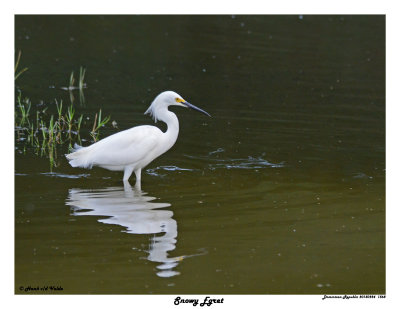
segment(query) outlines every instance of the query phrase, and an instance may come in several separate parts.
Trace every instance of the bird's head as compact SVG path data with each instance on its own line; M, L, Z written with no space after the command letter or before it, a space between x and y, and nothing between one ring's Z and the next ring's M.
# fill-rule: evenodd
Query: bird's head
M150 106L146 111L145 114L149 114L155 119L156 123L162 110L168 109L169 106L179 106L193 109L205 114L210 117L212 116L205 111L191 104L185 100L178 94L172 91L166 91L159 94L154 100Z

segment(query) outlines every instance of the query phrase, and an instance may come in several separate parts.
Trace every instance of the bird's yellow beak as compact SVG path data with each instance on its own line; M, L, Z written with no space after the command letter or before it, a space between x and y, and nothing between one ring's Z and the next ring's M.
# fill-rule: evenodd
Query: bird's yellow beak
M185 100L180 98L176 98L175 101L178 103L185 103L186 101Z

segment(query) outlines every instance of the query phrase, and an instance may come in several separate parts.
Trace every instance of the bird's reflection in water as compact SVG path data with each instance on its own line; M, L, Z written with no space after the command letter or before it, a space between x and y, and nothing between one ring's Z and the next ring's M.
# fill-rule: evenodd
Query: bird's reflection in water
M145 195L140 189L126 185L123 187L112 187L108 188L91 190L85 189L70 189L68 198L66 204L72 207L72 214L76 216L86 215L97 216L108 216L109 218L97 220L106 224L116 224L127 228L126 232L133 234L151 234L166 233L161 236L154 236L150 245L148 260L161 263L158 267L157 275L161 277L172 277L180 274L173 269L178 265L178 262L190 256L168 257L168 252L175 249L177 234L177 223L173 218L173 211L159 209L172 206L168 203L153 202L156 198Z

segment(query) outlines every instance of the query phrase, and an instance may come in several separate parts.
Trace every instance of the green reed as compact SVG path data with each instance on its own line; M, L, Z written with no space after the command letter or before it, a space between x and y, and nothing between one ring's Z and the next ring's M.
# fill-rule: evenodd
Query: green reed
M31 108L31 104L30 100L22 100L20 95L17 97L18 107L16 110L16 120L17 142L25 142L32 147L37 155L49 157L50 163L50 168L58 166L57 159L57 145L62 145L67 143L70 149L75 142L81 143L81 138L80 136L84 117L83 113L77 116L75 108L72 104L65 108L62 101L55 101L56 109L56 113L49 115L38 110L33 114L35 119L30 119L31 115L29 112ZM95 122L90 133L94 141L98 140L100 128L105 126L110 119L110 116L103 118L101 110L94 116Z
M75 80L74 77L74 73L72 70L70 77L69 85L69 89L74 89Z
M98 115L96 112L92 130L90 133L92 137L95 142L98 141L100 134L99 129L104 126L109 122L110 118L110 116L108 116L103 119L102 118L102 112L100 108Z
M74 71L71 72L69 80L69 86L67 87L62 87L62 89L67 90L72 90L79 89L81 92L85 87L86 89L86 84L84 81L86 70L86 69L81 66L79 70L79 75L78 86L75 86L75 82L76 82L74 74Z
M85 86L86 88L86 84L84 83L84 79L86 71L87 70L82 67L80 67L79 82L79 90L82 91Z
M20 126L23 126L27 121L29 124L29 115L31 107L31 103L29 99L27 98L22 99L22 94L20 91L17 97L17 103L21 117Z
M55 114L47 112L52 109L53 104L41 105L41 107L34 106L29 98L23 96L21 90L18 89L16 97L15 122L16 141L23 146L23 153L26 153L26 148L33 148L35 155L48 156L50 163L50 169L59 165L57 158L57 147L68 143L68 148L71 149L73 144L77 142L81 145L81 139L80 135L82 130L90 135L94 141L98 140L100 132L100 128L105 126L110 121L110 116L102 118L102 114L101 109L94 117L94 123L91 130L85 126L86 122L83 114L78 115L73 104L73 99L69 105L65 106L62 100L55 99ZM80 67L78 87L74 86L75 82L74 73L73 71L70 76L70 84L68 90L79 89L83 98L83 90L86 86L84 81L86 69ZM21 55L20 51L16 60L15 69L15 80L28 68L24 68L17 73Z
M76 79L75 78L74 71L71 72L69 79L69 85L66 87L61 87L62 90L65 90L69 92L70 102L71 104L75 102L75 97L73 91L75 90L79 90L79 100L82 105L85 104L85 97L83 91L83 89L87 87L85 81L84 82L86 71L86 69L81 66L80 65L79 73L79 77L78 84L79 85L75 86Z
M19 76L23 73L29 69L26 67L21 70L17 73L18 68L20 61L22 53L23 52L19 51L17 56L16 63L14 69L14 80L17 80Z

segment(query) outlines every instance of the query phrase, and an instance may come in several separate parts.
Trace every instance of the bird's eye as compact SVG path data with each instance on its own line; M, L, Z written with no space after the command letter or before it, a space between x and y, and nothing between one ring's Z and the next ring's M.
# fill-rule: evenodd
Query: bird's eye
M179 98L175 98L175 100L178 104L179 103L183 101Z

